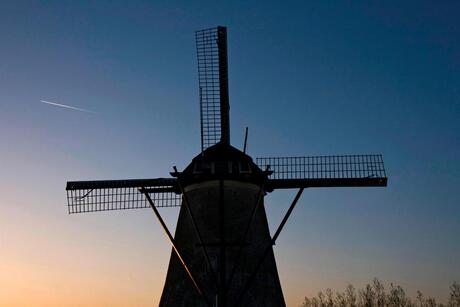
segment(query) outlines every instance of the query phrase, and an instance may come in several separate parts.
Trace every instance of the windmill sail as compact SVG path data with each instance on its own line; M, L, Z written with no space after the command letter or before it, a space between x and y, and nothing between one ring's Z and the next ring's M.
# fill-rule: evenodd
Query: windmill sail
M115 210L145 208L151 208L149 203L139 189L143 189L149 193L156 207L171 207L180 206L181 195L177 194L178 190L176 178L157 178L155 179L114 180L88 181L78 181L68 182L66 187L69 213L78 213Z
M382 186L387 186L387 179L382 155L343 155L339 156L280 157L272 157L256 158L256 164L262 169L267 169L273 172L269 177L268 186L269 190L276 189L318 187Z
M220 141L224 142L228 144L230 140L229 115L228 67L227 58L227 32L225 27L217 26L219 27L197 31L195 35L197 52L199 87L200 108L201 130L201 139L202 151Z

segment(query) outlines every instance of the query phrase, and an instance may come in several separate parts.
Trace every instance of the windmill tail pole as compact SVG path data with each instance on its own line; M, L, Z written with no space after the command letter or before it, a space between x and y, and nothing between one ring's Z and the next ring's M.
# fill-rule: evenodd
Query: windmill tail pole
M286 223L293 210L299 199L301 195L304 190L304 188L300 188L295 197L285 216L282 221L274 235L272 239L272 244L274 245L278 237Z
M281 232L293 210L299 199L304 189L305 188L300 188L296 195L287 212L270 242L267 246L263 254L250 277L245 286L241 292L234 306L239 307L245 295L249 289L255 278L263 262L270 251L272 245L275 245L276 240Z
M248 132L248 128L247 126L245 130L245 134L244 143L243 152L246 153L247 146Z
M212 305L207 298L204 293L203 289L193 274L185 261L182 256L176 245L175 241L165 223L154 204L154 203L149 194L144 189L140 189L140 192L144 194L147 199L157 218L160 223L174 250L177 256L182 264L199 295L204 299L208 307L212 307Z

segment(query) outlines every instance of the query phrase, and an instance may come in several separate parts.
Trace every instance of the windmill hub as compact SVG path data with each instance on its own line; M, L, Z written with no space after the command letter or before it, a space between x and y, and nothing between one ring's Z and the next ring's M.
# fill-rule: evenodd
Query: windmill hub
M213 180L232 180L244 182L251 182L260 185L267 181L269 172L264 172L253 162L252 158L229 144L223 142L220 142L208 148L194 158L190 164L180 173L172 173L172 175L180 179L184 187L199 182Z

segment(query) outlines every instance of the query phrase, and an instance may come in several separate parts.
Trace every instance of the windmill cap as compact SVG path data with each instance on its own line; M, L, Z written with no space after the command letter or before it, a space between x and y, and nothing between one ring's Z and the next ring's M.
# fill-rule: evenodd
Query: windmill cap
M267 178L267 174L258 167L253 161L251 157L232 146L224 142L219 142L208 148L194 158L190 164L185 169L182 173L178 174L179 179L186 185L203 181L221 179L241 181L250 182L258 184L262 184Z

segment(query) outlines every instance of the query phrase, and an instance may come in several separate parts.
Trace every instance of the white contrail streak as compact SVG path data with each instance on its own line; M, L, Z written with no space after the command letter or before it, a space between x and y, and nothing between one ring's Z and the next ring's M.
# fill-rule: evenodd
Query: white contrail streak
M92 111L76 107L71 106L58 103L56 103L44 100L40 100L40 102L41 102L52 105L56 106L70 109L83 112L90 113L95 113Z

